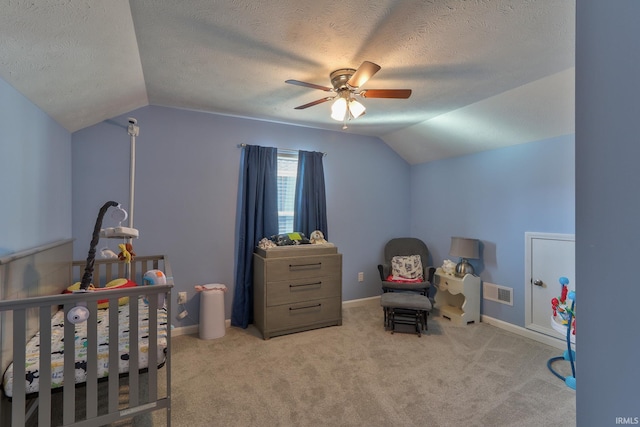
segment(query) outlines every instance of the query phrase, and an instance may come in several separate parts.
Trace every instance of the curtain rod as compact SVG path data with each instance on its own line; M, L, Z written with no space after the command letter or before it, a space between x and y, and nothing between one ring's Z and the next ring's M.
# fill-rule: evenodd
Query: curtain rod
M278 151L281 151L287 153L298 153L300 150L287 149L283 149L277 148ZM243 143L242 144L238 144L238 148L242 148L247 146L249 144ZM323 156L326 157L328 153L324 152L323 151Z

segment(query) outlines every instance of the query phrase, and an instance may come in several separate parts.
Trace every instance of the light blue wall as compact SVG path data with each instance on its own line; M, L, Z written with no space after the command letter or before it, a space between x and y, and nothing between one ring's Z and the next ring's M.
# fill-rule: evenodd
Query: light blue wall
M571 135L413 166L411 172L411 234L424 240L430 248L435 266L441 266L444 259L449 259L450 237L455 236L478 238L481 242L481 260L472 260L477 274L485 281L513 288L514 305L510 306L490 301L482 301L482 314L524 327L524 289L525 285L524 262L525 232L575 233L574 137Z
M141 132L136 142L137 152L134 224L142 236L133 243L137 254L165 254L169 256L176 282L176 291L188 291L190 301L187 308L193 317L175 325L198 323L198 299L193 285L208 283L225 283L231 289L226 295L226 318L230 317L234 272L237 189L241 149L239 143L327 152L324 161L328 201L329 237L343 255L343 299L349 300L379 295L380 287L376 266L382 258L382 247L389 238L409 234L409 165L379 139L354 135L340 131L333 132L161 107L145 107L125 115L73 133L73 229L75 258L85 259L99 207L108 200L115 200L127 207L129 198L129 137L126 130L127 117L136 117ZM118 242L101 241L98 249L108 244L115 250ZM365 282L358 283L356 274L361 271L365 273Z
M6 82L0 78L0 183L0 255L27 249L57 240L71 238L71 134Z
M639 170L640 148L638 103L640 99L640 51L638 18L640 14L640 2L633 0L620 0L612 3L597 1L577 1L576 84L576 204L577 208L576 231L577 333L577 425L581 427L640 424L640 340L638 334L638 303L640 299L640 285L636 268L640 259L640 236L638 224L640 217L640 174Z

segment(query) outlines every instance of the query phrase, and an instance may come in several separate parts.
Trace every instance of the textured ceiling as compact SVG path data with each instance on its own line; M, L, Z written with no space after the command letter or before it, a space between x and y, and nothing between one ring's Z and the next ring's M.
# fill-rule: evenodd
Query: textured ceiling
M365 99L366 115L351 122L345 132L379 136L411 164L573 133L575 0L388 0L384 1L254 0L70 0L4 1L0 6L0 76L65 127L72 132L149 104L176 107L340 131L341 124L330 119L330 102L300 111L293 107L325 97L325 92L283 83L288 78L329 86L329 73L341 67L357 68L365 59L383 66L365 85L364 89L411 88L414 92L409 100Z

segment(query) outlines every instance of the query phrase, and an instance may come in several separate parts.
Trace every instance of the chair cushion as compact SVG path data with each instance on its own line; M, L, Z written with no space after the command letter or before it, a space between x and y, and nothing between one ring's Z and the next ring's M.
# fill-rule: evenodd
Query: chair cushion
M420 277L413 279L401 278L401 277L389 275L384 282L405 283L424 283L424 278Z
M391 308L399 308L415 310L421 310L430 311L432 308L432 304L428 297L414 293L402 292L388 292L382 294L380 303L382 307Z
M420 255L408 255L406 256L393 256L391 261L392 271L392 275L394 280L423 278L423 269Z
M391 289L398 290L402 290L419 291L428 289L430 286L430 282L416 282L394 281L382 281L382 288L386 290Z

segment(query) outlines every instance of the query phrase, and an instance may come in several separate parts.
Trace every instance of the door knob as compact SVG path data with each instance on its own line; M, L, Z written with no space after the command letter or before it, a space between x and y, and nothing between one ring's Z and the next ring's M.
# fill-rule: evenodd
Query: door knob
M538 279L533 282L534 285L541 287L545 284L544 283L543 281Z

